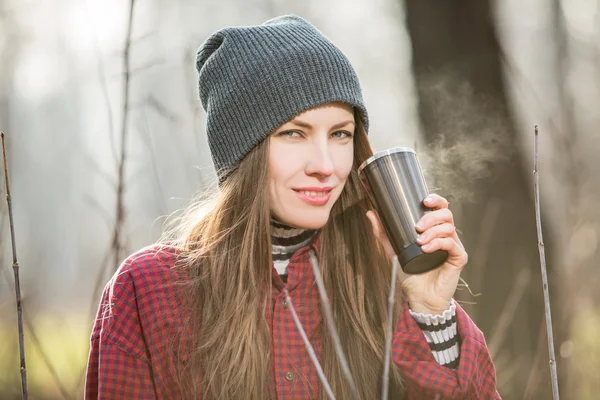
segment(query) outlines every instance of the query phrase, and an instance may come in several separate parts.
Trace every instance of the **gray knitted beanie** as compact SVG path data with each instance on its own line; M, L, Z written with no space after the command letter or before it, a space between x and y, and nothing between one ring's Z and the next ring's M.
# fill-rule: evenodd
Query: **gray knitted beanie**
M357 74L344 54L312 25L298 16L289 15L272 19L261 25L244 27L228 27L215 32L202 44L197 54L196 65L199 76L199 95L207 115L206 130L210 149L220 184L256 145L281 125L308 109L334 101L346 102L359 110L367 130L368 119Z

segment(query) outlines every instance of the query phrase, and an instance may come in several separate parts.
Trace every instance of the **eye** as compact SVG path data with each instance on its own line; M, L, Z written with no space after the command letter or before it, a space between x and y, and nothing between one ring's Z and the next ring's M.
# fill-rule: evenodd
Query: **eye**
M293 137L297 138L302 136L300 132L292 130L288 130L290 131L284 131L279 133L278 136L289 137Z
M347 131L337 131L331 134L331 137L336 138L352 138L353 136L353 134Z

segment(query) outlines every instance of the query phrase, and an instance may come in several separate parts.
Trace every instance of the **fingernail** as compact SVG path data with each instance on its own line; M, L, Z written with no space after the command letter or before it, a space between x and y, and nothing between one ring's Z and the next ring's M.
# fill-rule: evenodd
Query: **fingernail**
M421 247L422 250L426 250L430 249L431 245L430 244L426 244L422 246Z
M425 236L423 235L418 235L417 238L417 242L421 243L425 241Z
M426 196L425 202L429 203L433 202L433 198L429 196L427 198Z

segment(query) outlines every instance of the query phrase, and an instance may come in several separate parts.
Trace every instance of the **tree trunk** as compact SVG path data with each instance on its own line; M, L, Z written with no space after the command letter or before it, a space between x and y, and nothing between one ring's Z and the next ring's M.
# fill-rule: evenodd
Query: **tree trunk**
M439 193L449 197L461 238L471 258L463 276L473 291L482 295L473 299L465 288L457 294L457 298L478 303L465 306L485 334L496 364L499 389L504 398L524 399L526 389L535 398L551 398L548 362L538 363L535 359L548 360L545 332L543 299L535 220L532 183L528 176L534 167L525 165L519 152L517 132L509 108L502 75L502 59L489 0L436 1L432 0L406 0L407 28L412 39L413 67L419 99L419 111L426 148L428 175ZM551 233L545 226L544 233L549 268L553 266ZM553 314L559 313L559 304L553 303ZM539 346L541 329L544 346ZM501 320L509 321L498 326ZM533 121L531 131L533 140Z

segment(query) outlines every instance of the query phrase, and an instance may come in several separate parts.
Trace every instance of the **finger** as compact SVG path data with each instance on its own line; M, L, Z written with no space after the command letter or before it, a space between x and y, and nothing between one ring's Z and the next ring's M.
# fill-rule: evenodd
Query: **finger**
M438 250L444 250L448 252L448 257L447 262L452 264L461 268L467 263L468 257L467 253L458 242L451 238L435 238L425 245L421 246L421 249L426 253L431 253Z
M439 250L453 251L458 249L458 244L451 238L436 238L432 240L428 243L420 247L424 252L429 253Z
M427 244L432 240L436 238L445 238L449 237L456 240L456 231L454 225L447 223L442 224L433 226L426 230L417 237L417 243L421 245Z
M430 212L424 215L416 225L417 232L423 232L433 226L438 225L445 223L449 223L454 225L453 213L447 208L443 208Z
M438 210L444 208L448 208L449 204L448 200L445 198L439 195L435 194L429 194L424 200L424 204L425 206L434 210Z

